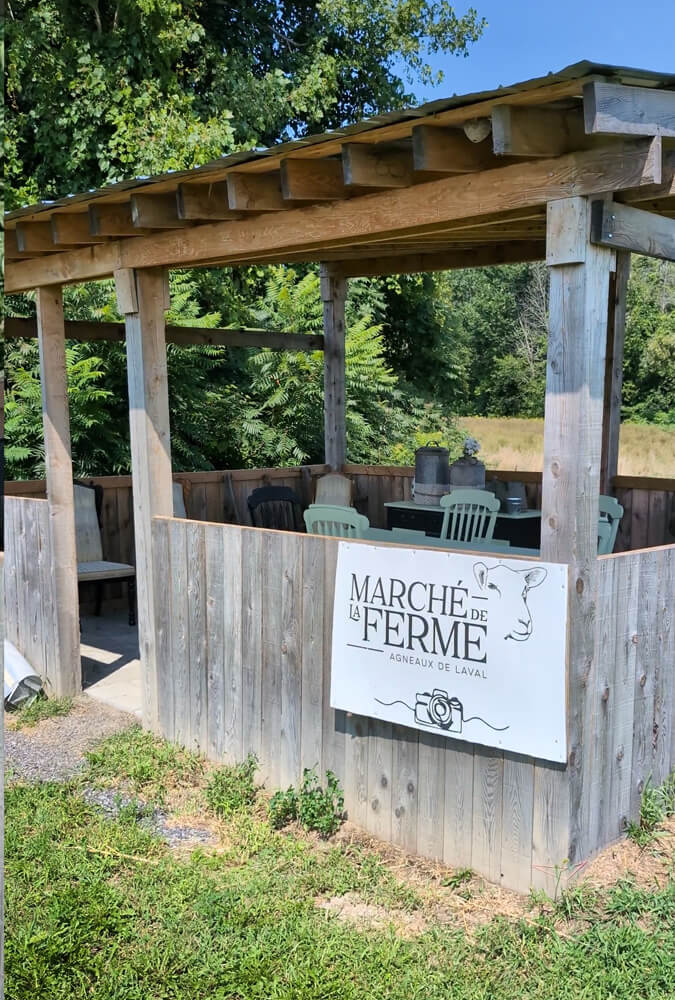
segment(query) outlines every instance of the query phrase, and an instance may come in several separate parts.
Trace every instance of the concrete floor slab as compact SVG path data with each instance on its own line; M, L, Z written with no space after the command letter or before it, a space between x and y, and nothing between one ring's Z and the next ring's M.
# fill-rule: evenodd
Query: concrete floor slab
M128 626L126 612L108 612L99 617L91 616L81 616L81 649L84 693L102 703L140 717L142 710L142 690L137 627Z

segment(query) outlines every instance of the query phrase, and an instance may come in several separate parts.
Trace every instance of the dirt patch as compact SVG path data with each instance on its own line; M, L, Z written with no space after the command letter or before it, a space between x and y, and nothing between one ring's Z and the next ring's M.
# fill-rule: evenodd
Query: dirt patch
M637 886L644 889L662 888L672 876L673 865L675 861L675 816L667 819L660 825L656 834L648 845L641 847L632 840L625 839L610 846L600 853L584 870L582 881L596 888L607 888L624 879L629 879Z
M328 898L318 897L315 901L317 908L335 915L340 921L351 924L360 929L380 930L393 929L398 936L408 938L419 936L427 929L427 919L420 913L388 909L381 905L364 903L356 893L349 892L341 896Z

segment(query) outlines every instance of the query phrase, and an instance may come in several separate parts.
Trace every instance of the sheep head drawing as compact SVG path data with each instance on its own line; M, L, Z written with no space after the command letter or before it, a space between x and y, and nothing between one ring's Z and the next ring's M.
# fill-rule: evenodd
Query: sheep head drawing
M523 642L531 636L533 629L532 615L528 606L528 592L543 582L547 575L547 570L542 567L534 567L518 570L502 565L489 568L482 562L474 563L474 576L479 587L493 603L499 601L501 614L507 622L509 630L504 638Z

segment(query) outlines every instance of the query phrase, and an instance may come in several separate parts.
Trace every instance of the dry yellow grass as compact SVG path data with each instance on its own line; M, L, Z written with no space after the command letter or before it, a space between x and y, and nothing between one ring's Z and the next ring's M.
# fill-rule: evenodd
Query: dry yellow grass
M469 417L460 419L461 427L481 443L481 458L489 468L519 471L539 471L542 467L543 441L543 420L532 419ZM621 426L619 464L619 475L631 476L675 478L675 429L661 426L625 424Z

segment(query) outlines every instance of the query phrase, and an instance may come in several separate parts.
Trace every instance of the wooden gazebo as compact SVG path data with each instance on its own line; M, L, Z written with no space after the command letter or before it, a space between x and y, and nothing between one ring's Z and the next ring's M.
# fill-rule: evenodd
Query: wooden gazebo
M46 462L46 502L26 499L8 504L7 573L15 604L7 609L8 631L18 645L42 645L52 688L60 694L80 690L80 665L73 490L65 369L65 337L126 339L132 454L133 514L146 726L224 760L255 751L270 785L285 785L316 763L342 777L350 818L383 837L451 864L466 864L512 887L553 886L559 867L576 866L619 835L637 811L644 781L664 779L675 761L674 537L665 528L656 546L597 557L597 498L616 487L625 298L631 252L675 260L675 75L581 63L540 80L386 115L331 133L222 159L194 170L135 180L18 210L6 216L6 292L37 292L37 324L9 320L7 335L39 337ZM325 360L325 463L345 471L344 310L348 278L544 259L550 270L550 324L541 505L541 561L569 566L567 665L567 757L564 765L432 735L331 709L328 692L336 540L174 518L165 341L265 344L276 336L232 331L166 330L167 269L320 261L325 338L277 340L279 348L323 347ZM126 327L66 323L62 309L62 285L113 277ZM34 552L40 552L29 594L19 596L32 571ZM671 513L675 492L659 488Z

